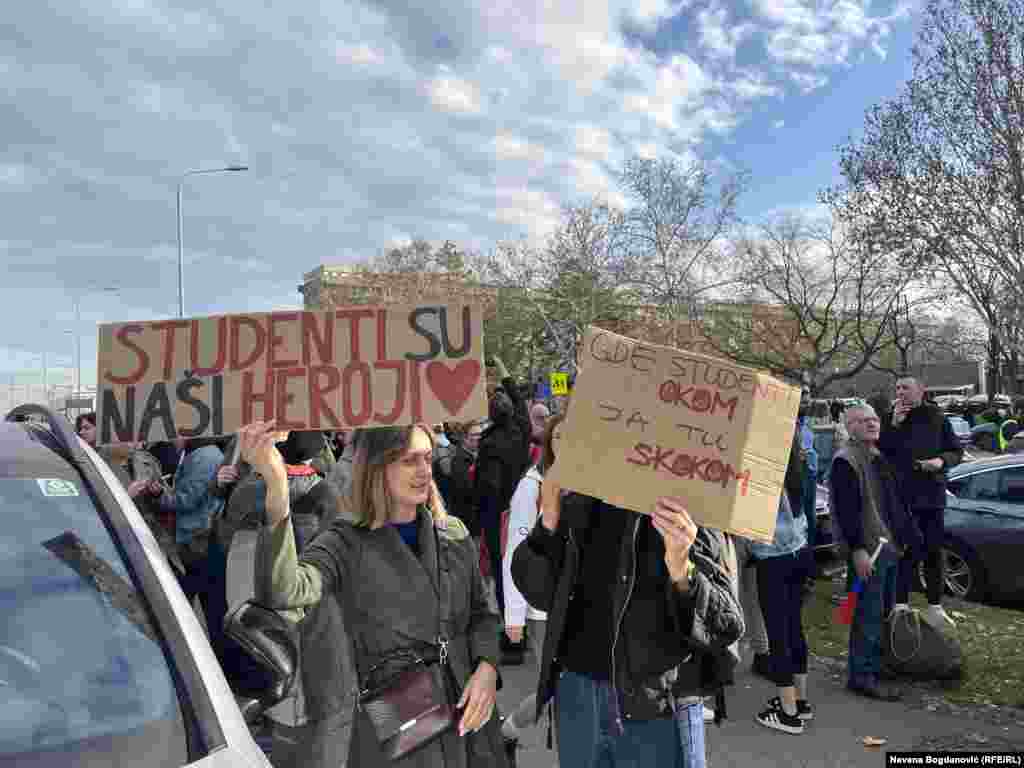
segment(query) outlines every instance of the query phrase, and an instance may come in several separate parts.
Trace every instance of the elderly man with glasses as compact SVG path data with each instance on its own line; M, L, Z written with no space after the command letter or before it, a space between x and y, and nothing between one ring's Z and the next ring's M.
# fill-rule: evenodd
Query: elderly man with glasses
M850 630L848 664L848 688L853 692L870 698L893 701L901 697L901 691L880 681L883 619L893 606L898 564L905 551L919 548L919 535L901 494L896 473L879 450L880 421L874 409L868 404L857 404L846 410L844 419L850 440L833 458L829 481L832 509L839 539L849 559L849 582L858 577L863 586Z

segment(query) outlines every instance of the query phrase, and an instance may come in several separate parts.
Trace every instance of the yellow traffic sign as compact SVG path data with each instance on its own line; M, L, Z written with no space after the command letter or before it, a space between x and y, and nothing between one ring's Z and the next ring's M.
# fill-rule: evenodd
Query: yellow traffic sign
M569 395L569 377L568 373L551 373L550 375L551 391L553 395Z

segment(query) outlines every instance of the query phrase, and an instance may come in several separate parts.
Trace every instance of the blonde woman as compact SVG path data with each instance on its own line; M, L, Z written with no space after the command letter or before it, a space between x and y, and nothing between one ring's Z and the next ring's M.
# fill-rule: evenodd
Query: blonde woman
M435 438L427 425L357 431L349 510L297 557L290 513L286 469L275 443L283 439L271 423L259 422L241 430L242 455L267 481L266 509L269 533L259 554L262 583L257 584L257 598L297 622L305 610L323 600L338 600L351 636L358 681L362 688L374 667L407 650L435 664L445 656L453 689L450 702L457 707L455 727L391 763L365 710L356 709L348 765L353 768L394 764L418 768L456 768L506 765L497 718L493 717L498 676L500 621L488 606L478 564L479 554L463 523L447 515L430 473Z

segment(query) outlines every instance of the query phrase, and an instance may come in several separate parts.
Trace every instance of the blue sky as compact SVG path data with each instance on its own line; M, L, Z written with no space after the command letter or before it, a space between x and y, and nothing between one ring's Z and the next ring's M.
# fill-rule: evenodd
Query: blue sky
M250 172L190 178L185 189L186 314L267 310L298 305L301 275L321 264L358 260L417 236L486 250L509 238L543 238L557 223L559 206L600 194L616 199L613 173L632 153L686 160L695 151L722 165L745 167L753 179L740 208L751 222L781 209L811 210L821 188L837 180L836 144L859 129L868 106L895 94L910 72L910 47L919 17L914 4L895 0L751 0L747 2L644 0L448 0L433 7L399 0L360 0L259 9L243 0L97 0L71 6L54 1L15 4L0 35L0 120L5 141L0 146L0 261L7 267L0 293L0 394L9 382L40 382L40 351L50 351L50 383L66 381L73 336L75 295L82 295L83 380L94 380L95 323L168 317L176 311L175 186L184 170L245 163ZM113 284L116 295L86 290Z

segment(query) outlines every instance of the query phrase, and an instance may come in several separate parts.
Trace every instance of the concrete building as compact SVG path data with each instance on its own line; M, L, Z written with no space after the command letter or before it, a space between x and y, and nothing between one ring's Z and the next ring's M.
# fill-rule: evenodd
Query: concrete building
M496 312L499 291L494 287L472 283L459 274L446 272L386 273L371 272L361 268L345 265L323 265L303 275L303 284L297 286L306 310L316 310L360 304L414 304L432 301L480 304L483 308L485 321Z

